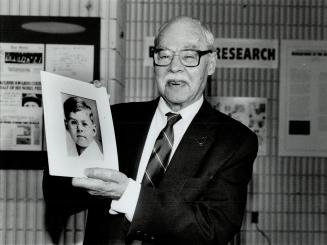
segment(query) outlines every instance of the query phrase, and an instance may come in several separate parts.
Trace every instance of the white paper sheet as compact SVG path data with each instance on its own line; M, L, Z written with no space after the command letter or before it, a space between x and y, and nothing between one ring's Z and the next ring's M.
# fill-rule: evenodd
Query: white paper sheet
M91 45L74 45L52 44L46 44L46 57L47 61L45 70L54 73L87 82L93 81L94 55L94 47Z
M0 43L0 150L42 151L42 100L40 76L40 71L44 69L44 44L15 43Z
M327 55L327 41L310 41L288 40L282 40L281 45L280 99L279 116L279 154L285 156L314 156L327 157Z

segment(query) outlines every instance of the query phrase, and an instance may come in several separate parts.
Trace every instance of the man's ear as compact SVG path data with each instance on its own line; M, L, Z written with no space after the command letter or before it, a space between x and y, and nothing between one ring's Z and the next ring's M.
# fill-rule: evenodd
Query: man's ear
M217 57L216 52L212 52L214 53L210 53L208 64L208 74L209 76L213 74L215 71L216 67Z

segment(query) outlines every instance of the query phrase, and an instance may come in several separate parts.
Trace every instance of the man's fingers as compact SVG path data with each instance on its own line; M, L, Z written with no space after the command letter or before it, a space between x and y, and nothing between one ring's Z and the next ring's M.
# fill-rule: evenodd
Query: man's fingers
M72 185L75 187L83 188L91 190L99 190L103 184L103 182L101 180L88 178L73 178L72 181Z
M101 80L94 80L89 83L92 83L95 87L99 88L103 86L104 86L104 82Z
M124 175L123 174L115 170L110 169L98 168L87 168L85 171L86 176L89 178L98 179L107 182L112 182L110 181L116 182L120 182L118 181L122 178L121 177L120 175Z
M90 194L94 196L103 197L108 197L113 199L117 199L121 197L123 191L121 191L118 184L117 183L109 182L105 182L101 180L97 179L87 178L73 178L72 183L73 187L83 188Z
M85 174L88 178L73 178L72 185L76 187L84 188L88 193L92 195L97 196L109 197L113 199L117 199L120 198L126 189L128 184L128 179L126 175L118 171L110 169L100 168L89 168L85 170Z

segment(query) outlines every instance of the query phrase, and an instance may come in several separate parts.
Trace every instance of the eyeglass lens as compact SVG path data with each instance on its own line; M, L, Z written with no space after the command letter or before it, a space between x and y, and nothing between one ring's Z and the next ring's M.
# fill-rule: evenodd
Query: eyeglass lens
M156 53L155 54L155 63L158 65L163 65L161 66L169 65L175 55L178 55L181 63L186 66L197 66L199 62L199 55L197 51L193 50L183 50L177 53L172 52L174 51L168 50L162 50Z

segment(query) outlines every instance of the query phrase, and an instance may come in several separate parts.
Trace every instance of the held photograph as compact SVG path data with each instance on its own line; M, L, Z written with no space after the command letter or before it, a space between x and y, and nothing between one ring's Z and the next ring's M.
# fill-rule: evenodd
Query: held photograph
M66 132L66 142L67 152L68 156L85 158L103 160L103 151L101 135L101 130L99 126L97 109L95 100L93 100L77 96L70 95L63 93L61 93L63 101L64 117L64 121Z
M70 78L46 72L41 72L41 78L43 98L45 128L49 169L51 175L73 177L83 177L86 168L97 167L118 169L118 162L115 137L108 96L105 88L98 88L91 84Z

